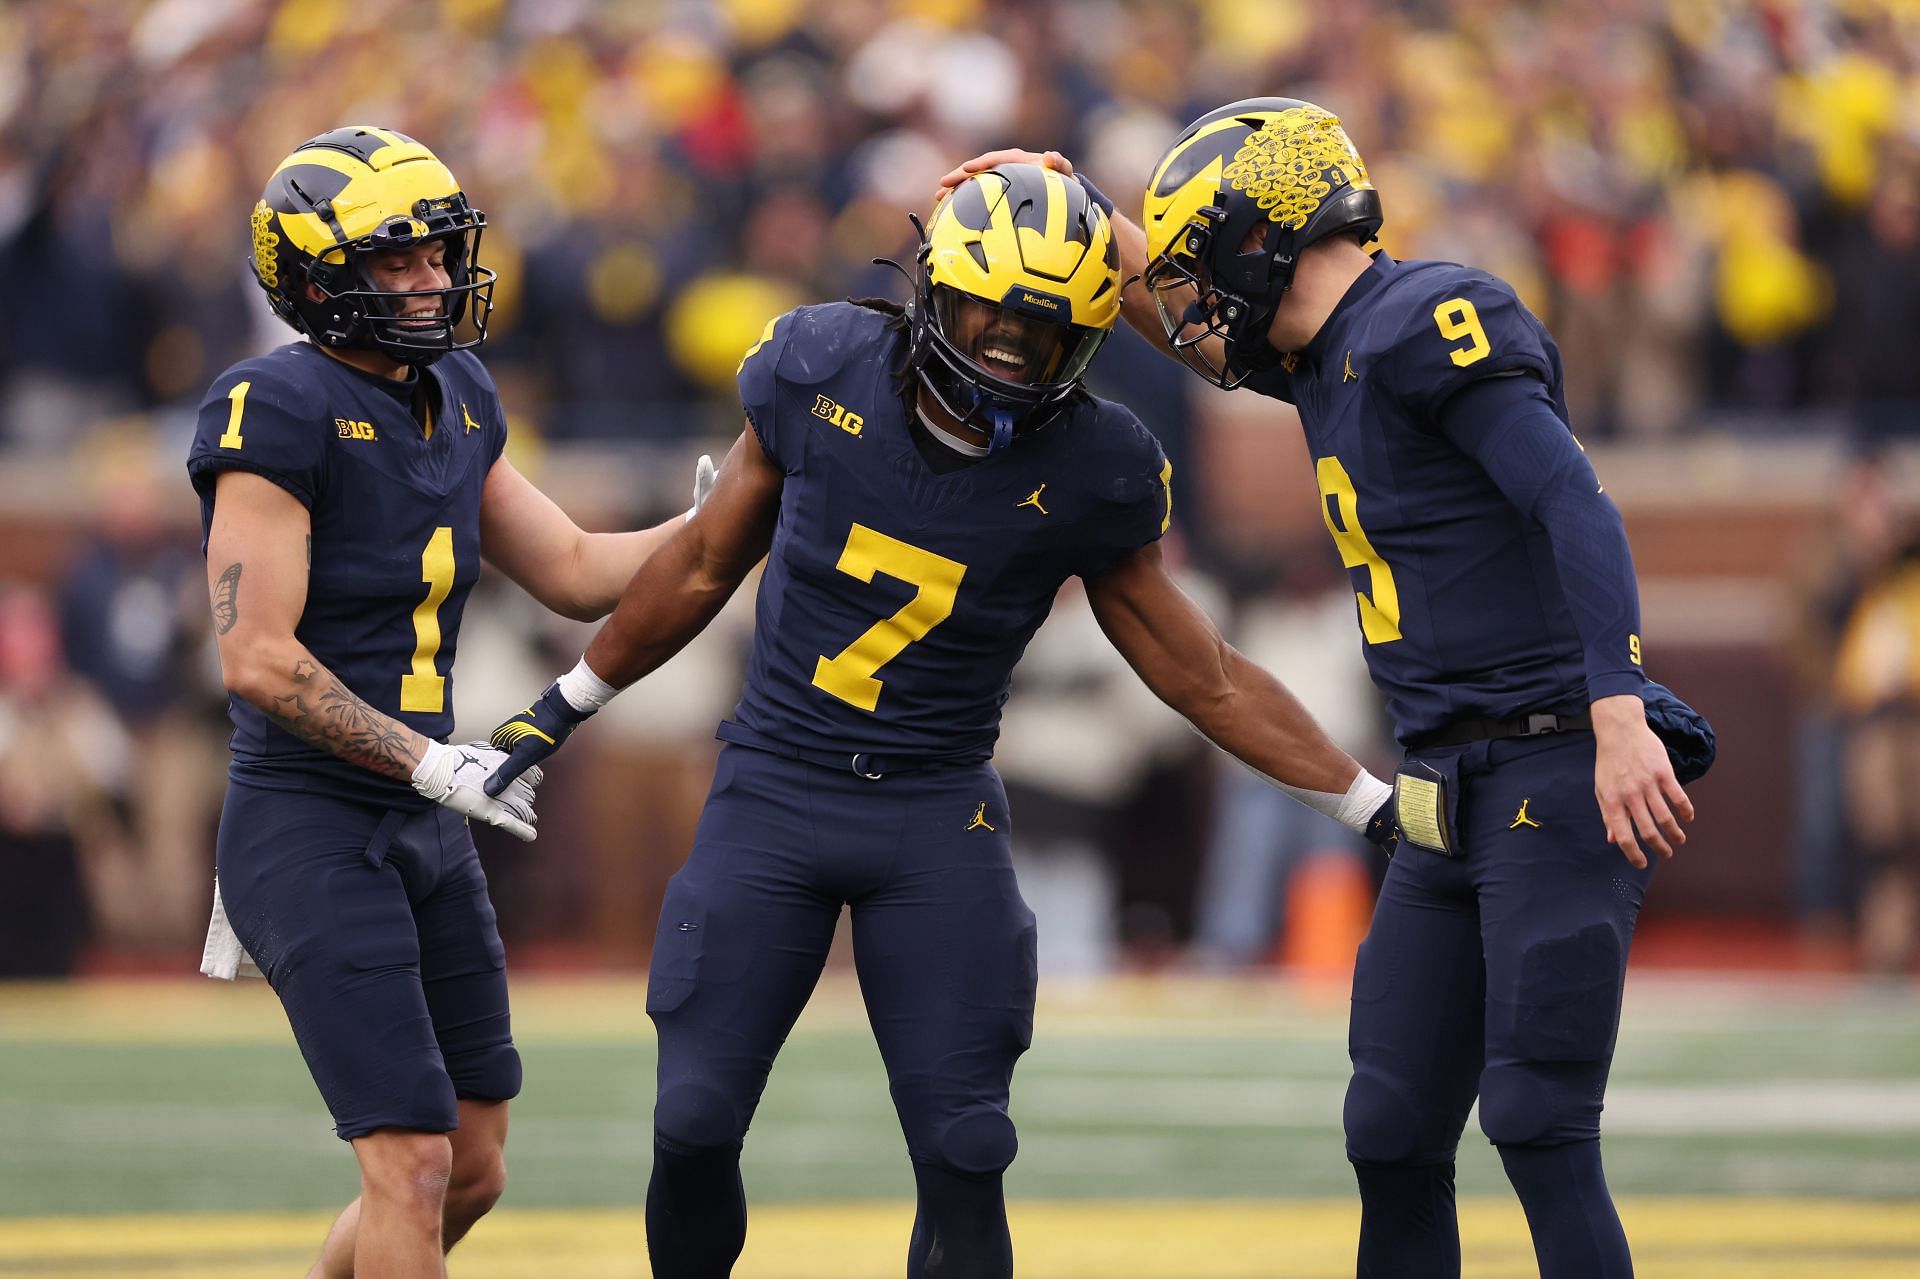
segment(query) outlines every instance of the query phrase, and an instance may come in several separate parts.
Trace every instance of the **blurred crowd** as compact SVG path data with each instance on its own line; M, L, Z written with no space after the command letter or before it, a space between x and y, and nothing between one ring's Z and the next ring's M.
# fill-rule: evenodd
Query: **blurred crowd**
M278 158L321 129L356 120L398 127L434 145L493 219L486 252L505 280L491 360L528 424L553 437L685 437L728 410L731 369L768 316L800 300L898 289L869 259L911 249L906 210L926 207L935 176L978 149L1011 144L1065 149L1131 209L1154 157L1185 121L1226 99L1272 92L1312 98L1343 116L1384 194L1391 251L1479 263L1513 281L1571 350L1569 400L1586 434L1686 432L1723 410L1843 409L1871 431L1898 429L1920 399L1920 368L1898 347L1920 305L1920 14L1901 0L1603 0L1571 6L1511 0L1364 0L1329 6L1289 0L361 0L23 0L0 12L0 288L35 302L0 318L0 399L12 444L59 448L89 419L192 402L214 372L277 336L244 271L245 213Z
M68 502L90 512L49 572L0 556L0 732L8 771L46 784L0 787L0 845L64 840L72 855L1 927L71 935L60 909L123 944L176 942L193 927L219 788L220 698L204 635L204 593L179 461L201 391L225 365L293 337L269 315L246 268L247 213L275 163L302 140L343 122L393 126L432 145L490 217L481 254L503 277L485 357L507 402L517 458L681 459L739 430L734 365L771 316L803 301L903 291L876 256L907 260L938 175L965 156L1003 144L1063 149L1130 212L1156 156L1187 120L1227 99L1266 94L1306 97L1336 110L1371 164L1395 255L1466 260L1510 279L1567 350L1568 400L1582 437L1638 441L1814 432L1866 448L1920 433L1920 363L1906 350L1920 325L1920 9L1902 0L1351 0L359 0L19 0L0 11L0 348L0 500L29 507L36 465L73 461L95 484ZM1316 851L1362 864L1349 842L1207 766L1199 746L1075 636L1079 604L1067 599L1035 649L1009 716L1008 772L1029 811L1036 891L1093 907L1061 929L1060 966L1098 966L1119 950L1195 940L1206 959L1236 965L1276 954L1292 867ZM1276 494L1231 407L1123 331L1095 363L1095 389L1130 403L1173 457L1189 576L1240 641L1319 694L1340 739L1378 751L1382 726L1349 637L1351 600L1305 491ZM673 849L704 781L698 749L737 687L738 626L693 655L698 678L662 684L686 704L609 735L594 765L645 784L584 789L593 857L527 884L531 934L562 931L570 911L643 913L655 879L625 852L635 841ZM1857 841L1844 831L1843 755L1920 763L1920 729L1889 729L1878 746L1853 741L1870 679L1852 614L1892 552L1881 546L1807 596L1826 629L1804 645L1807 774L1836 798L1804 823L1845 846L1920 843L1920 815L1889 814ZM496 666L463 641L462 726L482 731L499 711L577 650L578 632L548 630L500 592L476 602L468 633L502 637ZM1859 879L1835 851L1804 874L1803 901L1845 915ZM632 524L678 498L679 480L600 498L600 519ZM594 924L608 954L631 944L627 919ZM1175 822L1191 857L1167 859L1158 821ZM1088 731L1079 743L1048 737L1071 720Z

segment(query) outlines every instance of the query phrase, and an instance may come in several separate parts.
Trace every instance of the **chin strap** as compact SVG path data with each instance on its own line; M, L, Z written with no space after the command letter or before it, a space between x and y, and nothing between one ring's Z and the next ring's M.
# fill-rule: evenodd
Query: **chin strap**
M992 433L988 445L988 454L996 453L1009 445L1014 434L1014 419L1011 412L997 408L988 410L993 423Z

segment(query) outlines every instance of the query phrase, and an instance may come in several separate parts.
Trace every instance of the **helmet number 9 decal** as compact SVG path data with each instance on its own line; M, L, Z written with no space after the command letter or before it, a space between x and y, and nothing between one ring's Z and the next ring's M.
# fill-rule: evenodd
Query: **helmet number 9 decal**
M413 612L416 645L411 672L402 676L400 706L403 712L441 713L445 708L445 678L438 673L435 663L443 637L437 612L448 596L454 582L456 568L451 527L441 526L436 528L422 552L422 579L429 587L426 596Z
M1316 468L1318 486L1323 499L1323 517L1347 569L1362 567L1368 569L1370 592L1355 592L1364 639L1369 643L1383 643L1401 639L1399 594L1390 568L1373 547L1359 520L1357 494L1351 478L1337 457L1327 456L1319 459Z
M1456 298L1440 303L1433 313L1440 335L1450 340L1468 339L1469 345L1451 350L1450 357L1455 366L1467 367L1486 357L1490 353L1491 347L1473 302L1463 298Z
M812 684L836 698L863 711L874 712L883 687L875 672L950 616L967 566L854 523L835 568L869 584L878 572L916 587L916 595L895 613L872 626L834 658L819 657Z

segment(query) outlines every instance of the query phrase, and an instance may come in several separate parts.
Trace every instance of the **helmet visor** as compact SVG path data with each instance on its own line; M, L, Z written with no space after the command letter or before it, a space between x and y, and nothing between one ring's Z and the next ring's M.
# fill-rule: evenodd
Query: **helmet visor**
M1001 382L1045 392L1073 385L1083 376L1107 331L1076 325L998 305L941 284L931 289L934 318L939 333L980 371Z

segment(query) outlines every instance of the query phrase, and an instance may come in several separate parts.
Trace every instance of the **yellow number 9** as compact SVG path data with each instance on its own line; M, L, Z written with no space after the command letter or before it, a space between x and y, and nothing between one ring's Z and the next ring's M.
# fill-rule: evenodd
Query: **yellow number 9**
M1452 349L1449 356L1457 367L1466 367L1486 357L1491 352L1490 344L1473 303L1465 298L1456 298L1440 303L1433 313L1440 335L1449 340L1469 339L1469 345Z

